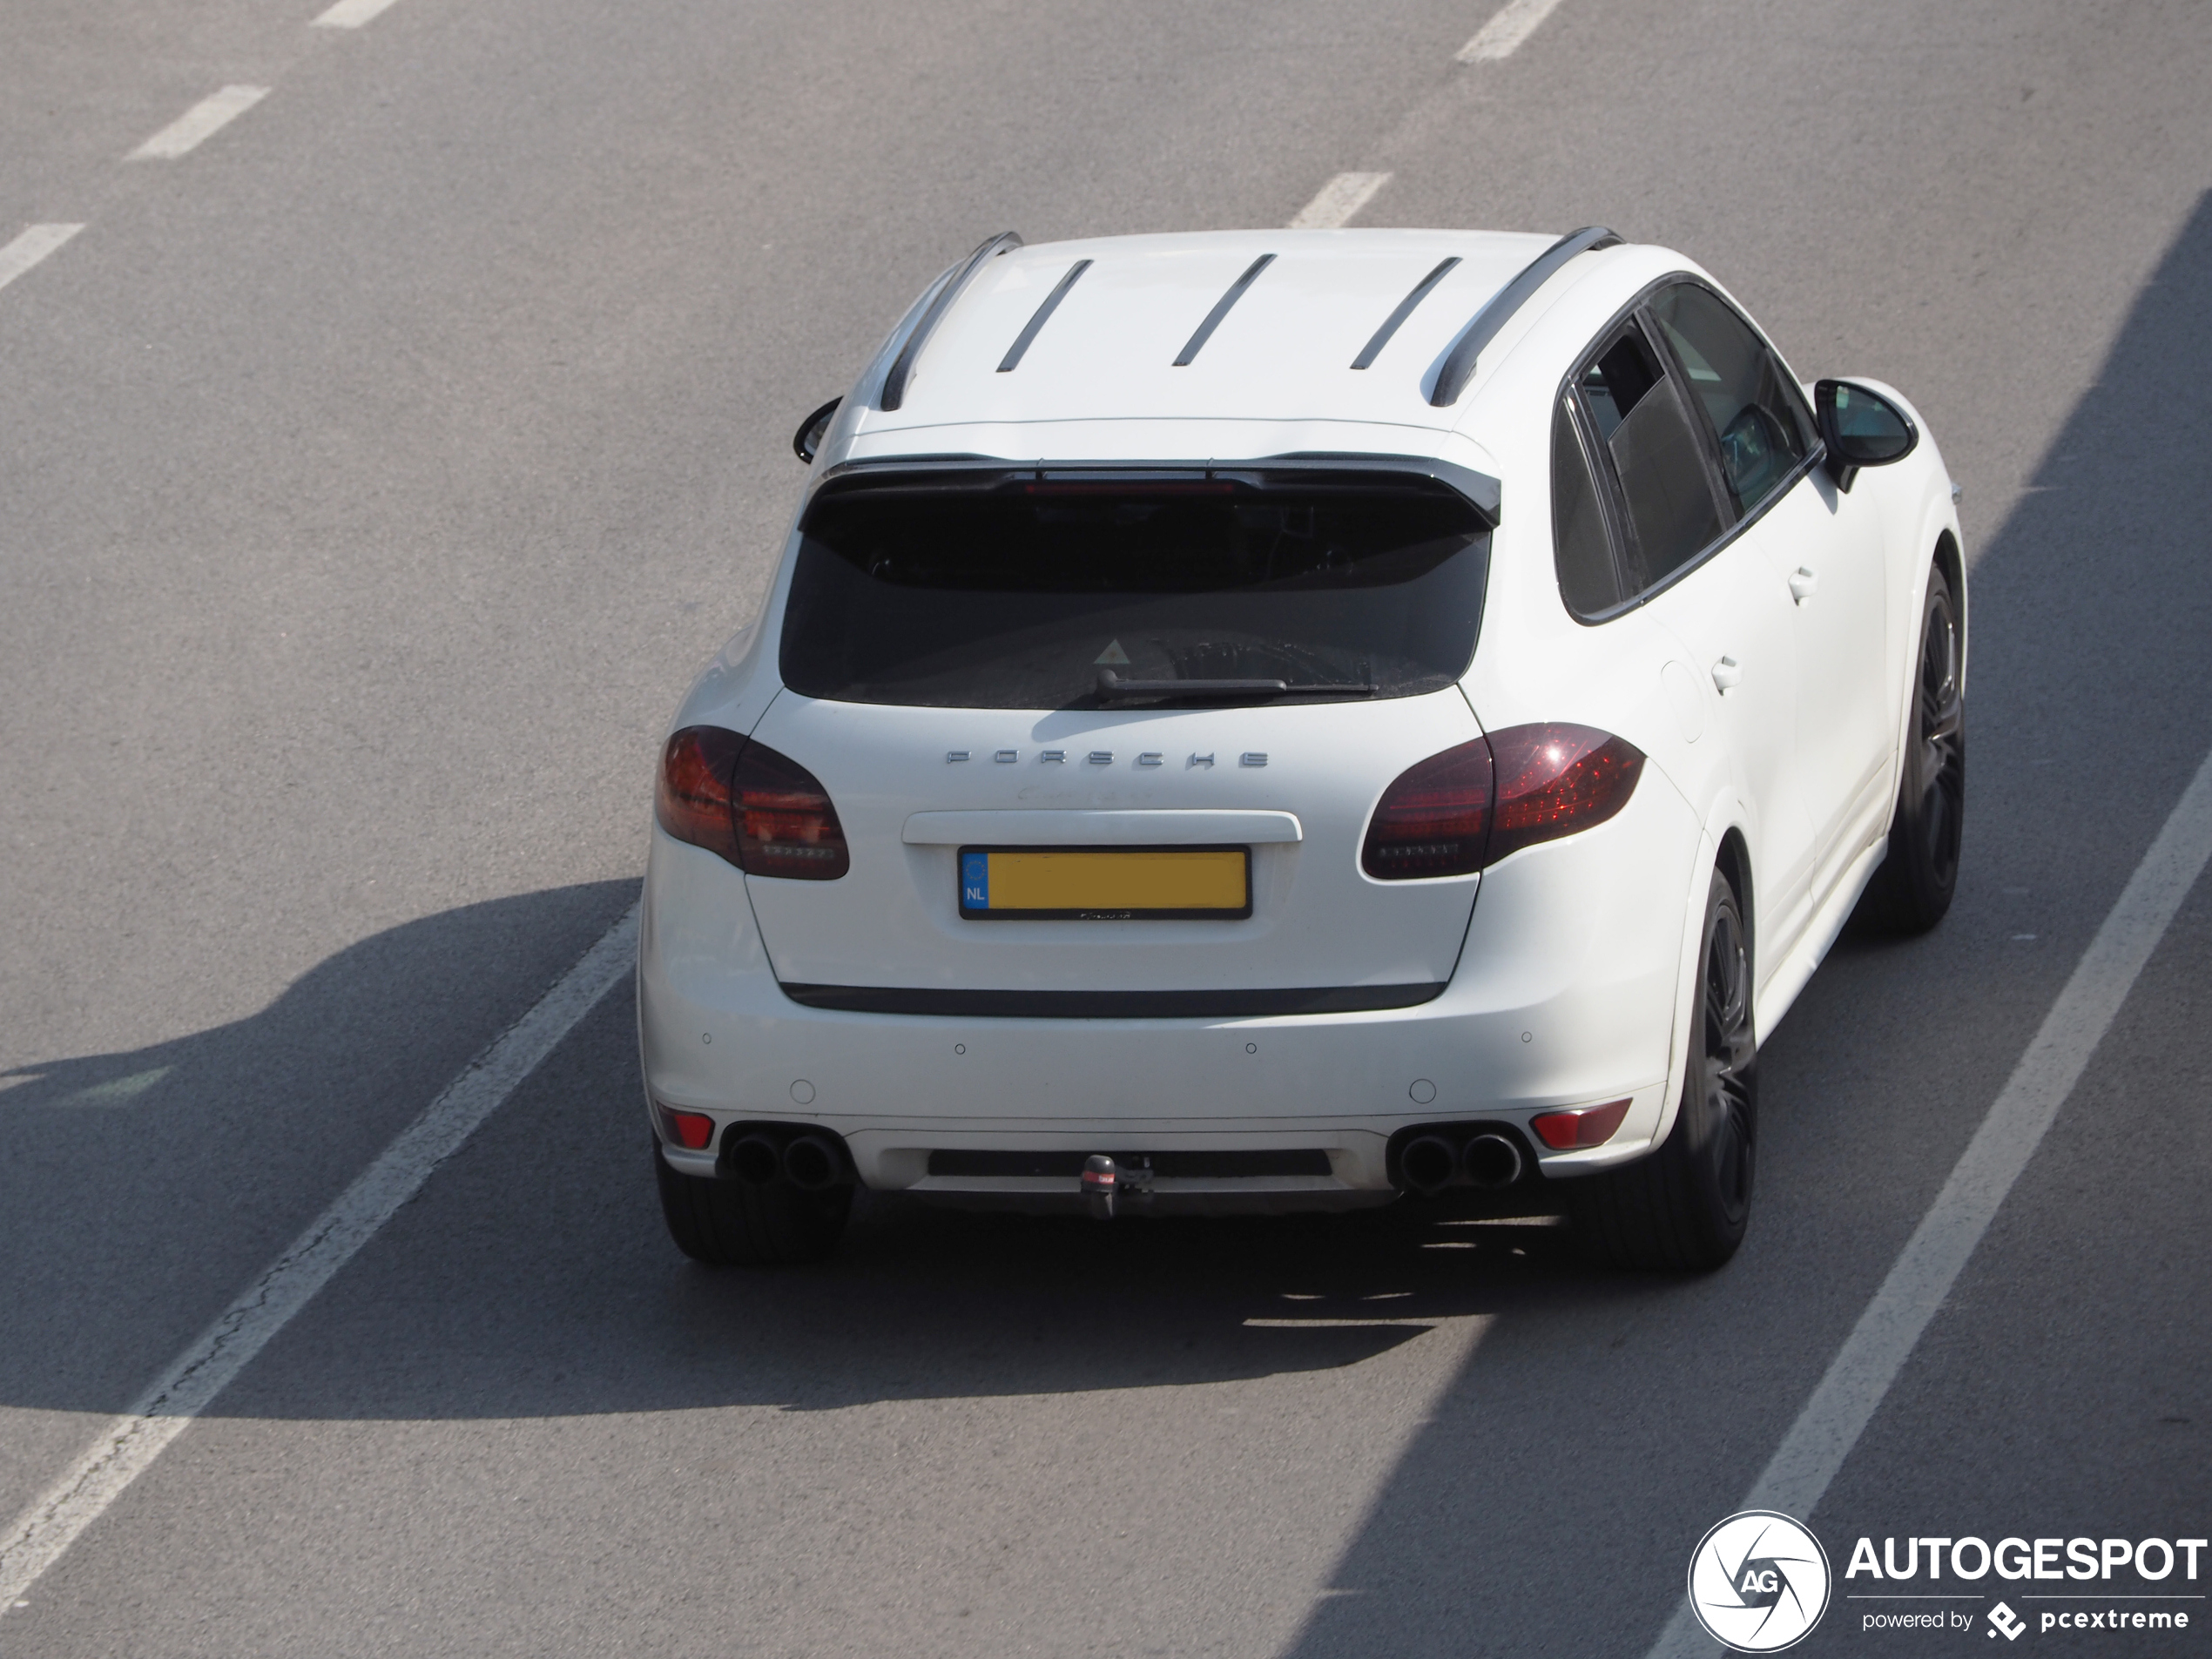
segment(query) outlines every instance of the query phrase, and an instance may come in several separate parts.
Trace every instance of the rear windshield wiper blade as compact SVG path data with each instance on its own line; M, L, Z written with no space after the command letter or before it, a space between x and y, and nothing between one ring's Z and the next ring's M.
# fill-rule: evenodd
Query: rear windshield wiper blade
M1098 695L1107 698L1157 697L1236 697L1314 693L1372 695L1379 689L1373 683L1290 683L1281 679L1258 678L1196 679L1124 679L1110 668L1101 668L1097 678Z

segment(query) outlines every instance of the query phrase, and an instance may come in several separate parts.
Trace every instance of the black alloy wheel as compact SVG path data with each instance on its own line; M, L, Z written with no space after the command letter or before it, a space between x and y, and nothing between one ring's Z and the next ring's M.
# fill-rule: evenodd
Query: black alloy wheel
M1673 1128L1656 1152L1616 1169L1562 1182L1577 1228L1598 1258L1622 1267L1678 1271L1710 1271L1724 1264L1740 1245L1748 1224L1756 1170L1757 1097L1750 950L1739 902L1728 878L1716 869L1711 878L1699 958L1700 981L1679 1109Z
M1961 677L1963 639L1951 585L1939 566L1931 570L1924 607L1912 724L1886 854L1868 888L1863 912L1885 931L1905 934L1925 933L1940 922L1953 898L1959 866L1965 800L1966 735Z

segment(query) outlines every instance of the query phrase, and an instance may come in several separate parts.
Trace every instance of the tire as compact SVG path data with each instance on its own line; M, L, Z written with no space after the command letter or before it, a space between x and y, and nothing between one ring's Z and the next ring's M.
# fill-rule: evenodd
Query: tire
M664 1218L671 1237L685 1255L713 1266L760 1266L795 1264L819 1260L832 1252L843 1232L853 1201L853 1188L843 1184L821 1192L806 1192L788 1185L750 1186L733 1179L689 1176L671 1169L656 1144L652 1153Z
M1948 581L1939 565L1930 572L1920 634L1911 730L1886 853L1867 888L1858 913L1873 928L1893 934L1912 935L1931 931L1943 918L1952 900L1959 871L1966 779L1966 732L1959 671L1962 652L1956 604Z
M1642 1270L1697 1271L1715 1270L1730 1259L1743 1238L1749 1218L1757 1150L1757 1058L1752 1024L1750 961L1739 901L1728 879L1716 869L1711 877L1701 939L1700 980L1680 1108L1668 1138L1656 1152L1623 1167L1562 1183L1572 1217L1594 1256L1612 1265Z

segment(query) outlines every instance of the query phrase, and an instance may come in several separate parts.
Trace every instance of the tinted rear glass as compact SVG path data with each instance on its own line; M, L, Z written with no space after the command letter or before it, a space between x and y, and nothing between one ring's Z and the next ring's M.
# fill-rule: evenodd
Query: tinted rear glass
M1488 544L1487 526L1463 497L1426 479L1359 479L1249 483L1020 482L974 489L870 487L819 496L806 518L780 647L784 682L810 698L914 705L1019 708L1155 706L1412 696L1443 688L1466 671L1475 642ZM1243 681L1284 682L1284 691L1223 687ZM1102 669L1125 684L1102 690Z

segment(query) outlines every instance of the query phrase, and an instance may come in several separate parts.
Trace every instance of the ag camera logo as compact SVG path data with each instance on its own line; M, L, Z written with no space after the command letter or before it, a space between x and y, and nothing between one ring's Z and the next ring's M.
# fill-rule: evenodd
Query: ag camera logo
M1710 1636L1737 1651L1764 1654L1780 1651L1796 1644L1811 1631L1825 1610L1831 1596L1831 1573L1824 1550L1814 1535L1797 1521L1777 1512L1753 1510L1730 1516L1708 1531L1694 1551L1689 1572L1689 1600L1694 1616Z

